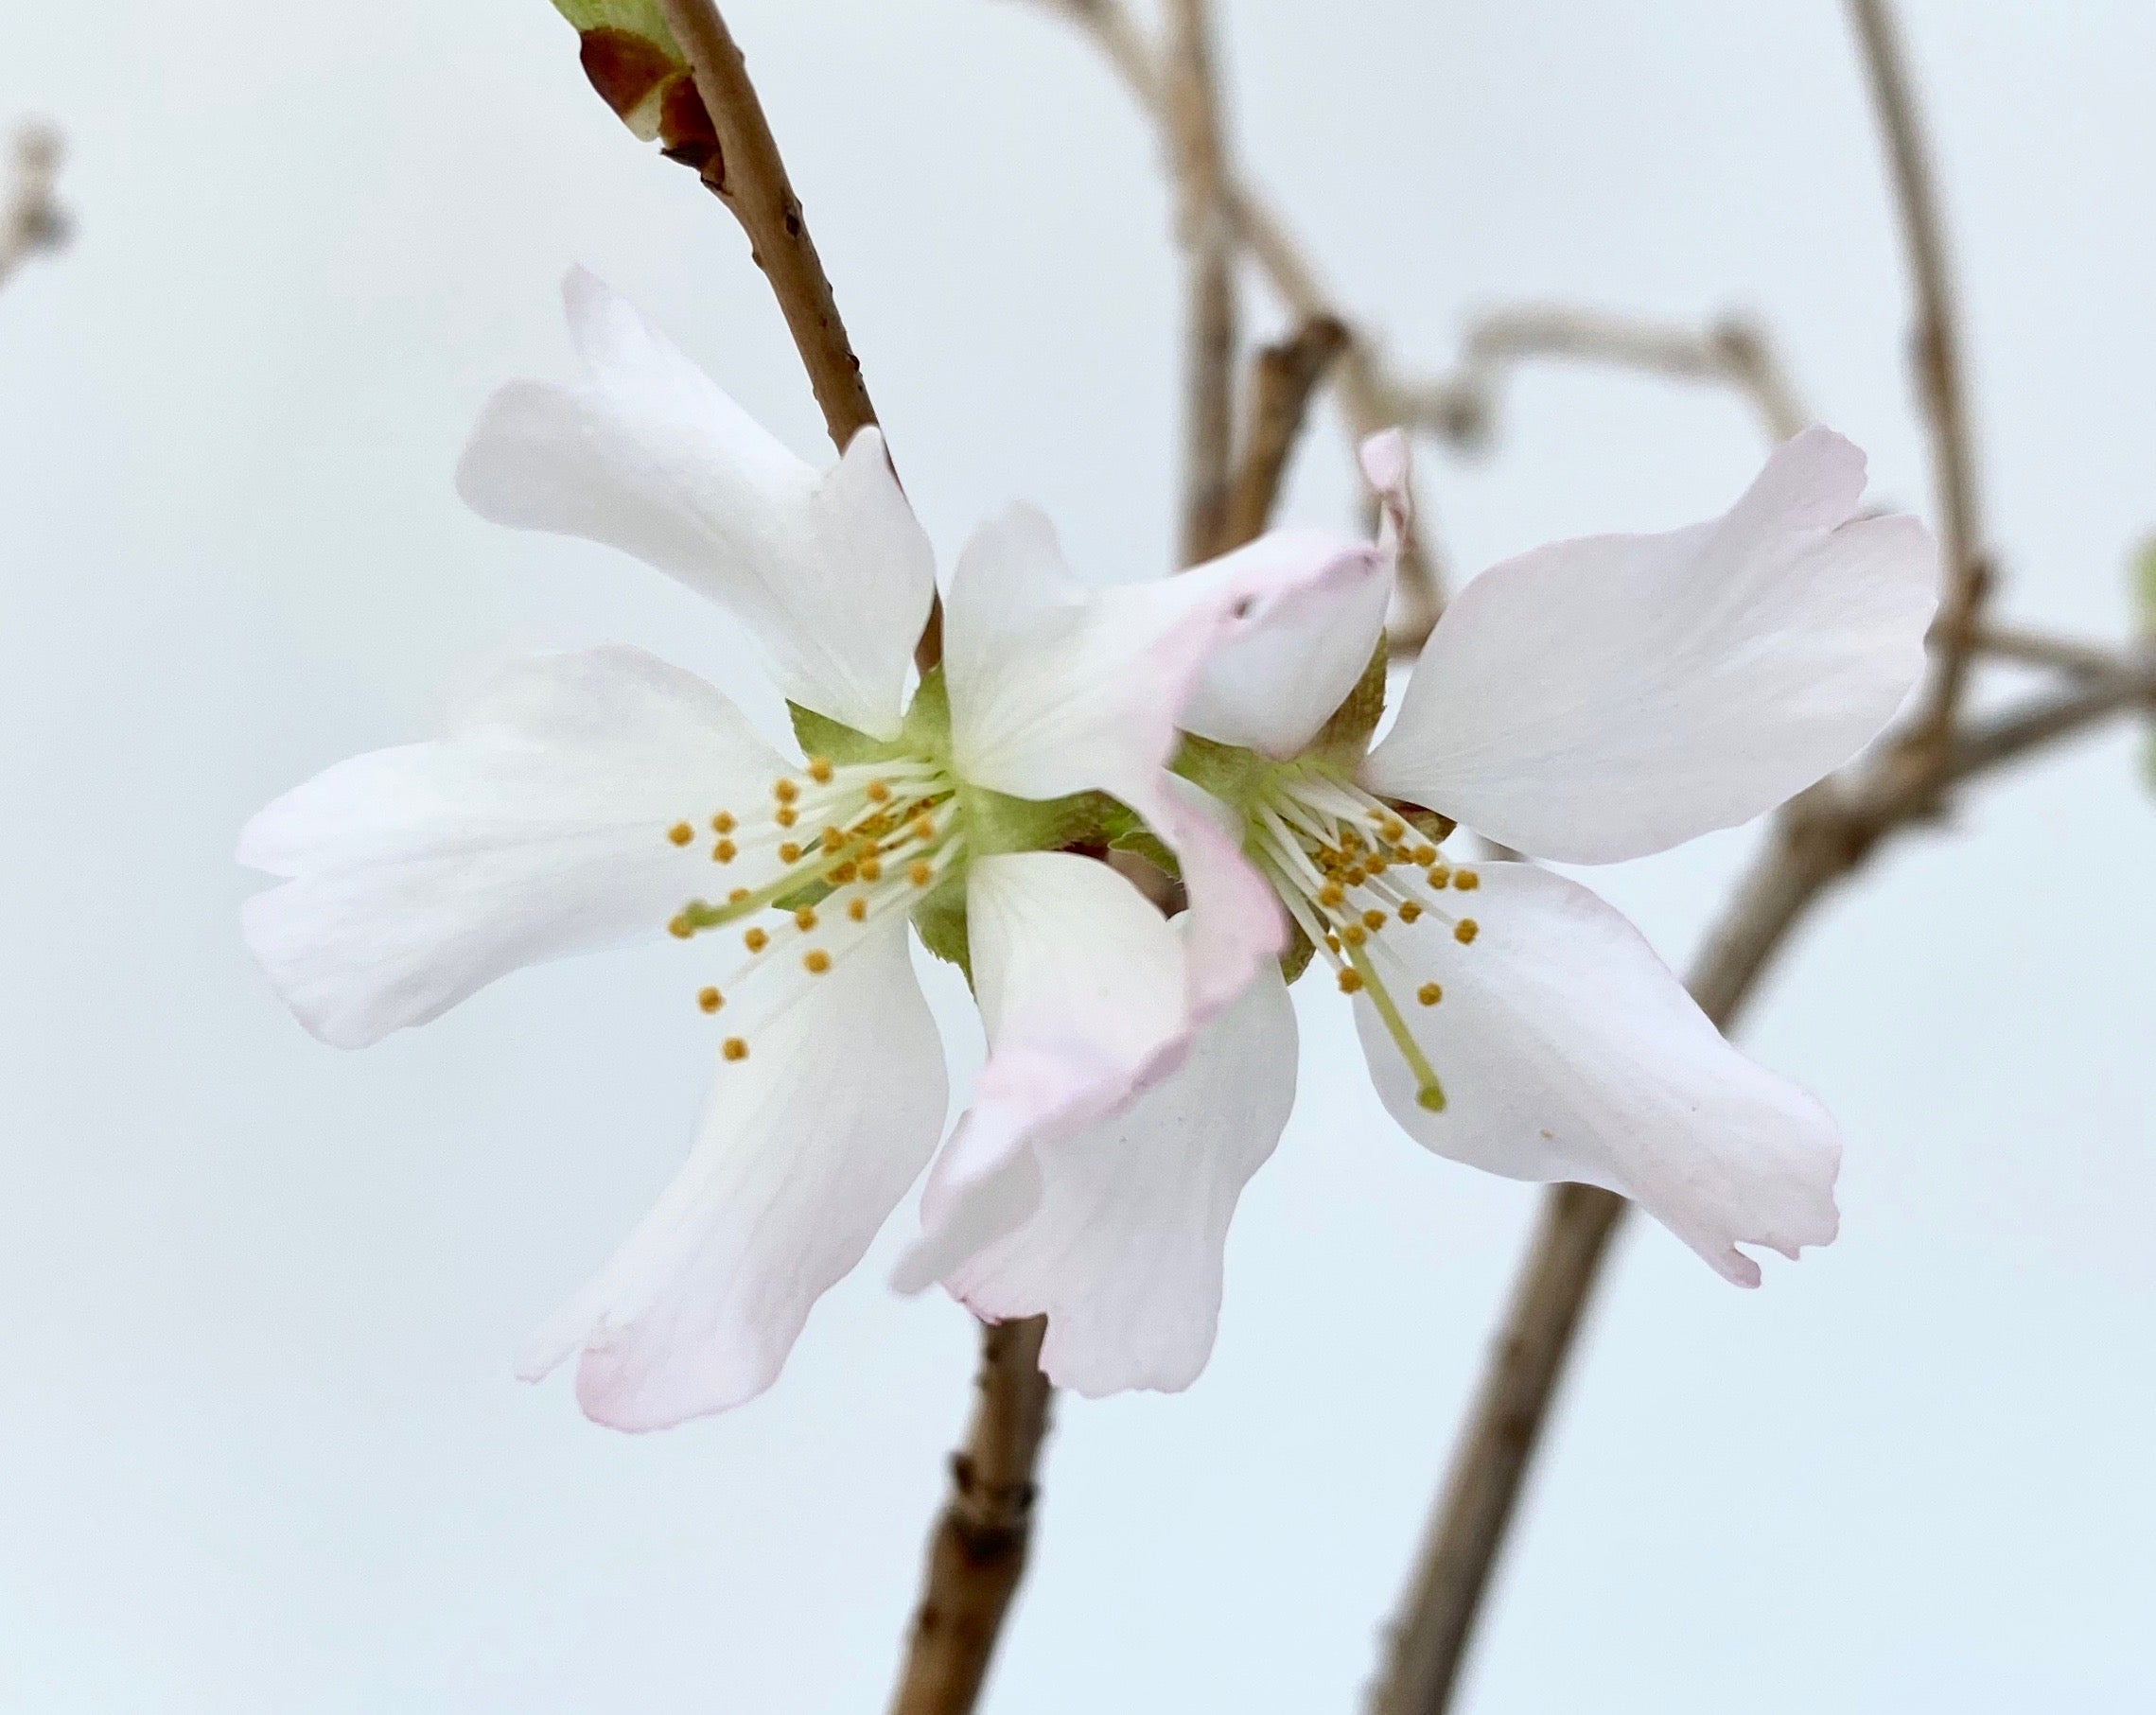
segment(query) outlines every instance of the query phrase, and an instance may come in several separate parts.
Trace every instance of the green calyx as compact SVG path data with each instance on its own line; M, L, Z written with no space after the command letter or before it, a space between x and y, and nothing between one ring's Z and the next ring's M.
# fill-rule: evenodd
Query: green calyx
M956 808L953 824L963 849L909 915L929 952L971 974L966 916L966 869L973 858L1031 851L1081 850L1103 852L1113 845L1166 856L1131 813L1105 794L1084 793L1047 801L1020 798L964 782L954 765L948 690L940 668L923 677L893 740L878 740L803 706L788 704L796 738L805 754L841 767L872 767L882 763L931 761L941 766ZM801 898L779 901L783 906L817 902L805 889Z

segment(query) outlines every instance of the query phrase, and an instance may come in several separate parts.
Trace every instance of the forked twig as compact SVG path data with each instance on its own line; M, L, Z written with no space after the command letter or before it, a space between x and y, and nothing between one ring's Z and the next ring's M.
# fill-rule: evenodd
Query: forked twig
M14 138L12 181L6 202L0 205L0 287L4 285L31 257L59 248L66 239L70 225L57 200L57 179L63 150L58 131L43 125L25 126Z
M1236 233L1288 310L1302 321L1329 316L1350 328L1351 341L1333 376L1351 433L1358 440L1397 425L1393 394L1369 341L1339 309L1314 264L1275 210L1231 167L1220 179L1221 203ZM1170 121L1160 55L1119 0L1039 0L1040 4L1075 23L1102 51L1145 113L1166 136ZM1432 513L1418 500L1411 508L1414 520L1401 548L1399 602L1393 628L1395 647L1405 654L1419 648L1443 610L1443 581L1427 525Z

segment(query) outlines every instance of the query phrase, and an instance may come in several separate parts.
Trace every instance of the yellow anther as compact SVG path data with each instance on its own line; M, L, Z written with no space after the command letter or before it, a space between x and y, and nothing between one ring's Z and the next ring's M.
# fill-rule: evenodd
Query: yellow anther
M1452 884L1457 891L1467 892L1476 890L1480 884L1480 875L1472 869L1461 868L1453 874Z
M1388 919L1387 915L1384 911L1374 908L1365 911L1362 915L1362 925L1373 934L1379 931Z
M1398 917L1403 923L1411 924L1416 921L1423 913L1423 906L1411 900L1402 901L1398 908Z
M1449 867L1441 862L1432 866L1428 869L1427 878L1431 888L1442 890L1448 884L1451 873Z
M850 884L858 874L858 865L851 860L839 866L831 872L831 879L833 884L841 886Z
M1471 944L1477 937L1480 932L1478 921L1471 919L1464 919L1456 923L1454 930L1455 940L1464 945Z
M866 787L866 795L871 802L881 805L888 802L892 795L889 785L881 779L873 779Z
M1426 866L1434 864L1438 861L1439 854L1435 847L1425 844L1414 848L1409 855L1413 864Z
M693 829L686 822L676 824L668 831L668 837L672 843L678 847L688 845L694 836Z
M916 839L924 842L933 839L935 832L935 824L932 816L924 813L916 816L910 825L910 831Z
M882 869L880 862L876 857L864 857L859 863L859 879L865 883L873 884L881 879Z
M841 829L833 826L825 829L821 837L821 845L826 854L837 854L847 844L847 836Z
M1338 974L1338 985L1340 991L1345 994L1353 994L1361 990L1364 985L1361 975L1353 969L1341 971Z
M714 987L707 987L701 989L697 997L698 1006L705 1014L714 1014L724 1006L724 1000L720 990Z
M828 972L832 966L832 958L827 951L820 949L813 949L805 954L802 961L804 969L813 975L819 975Z
M728 898L728 903L738 903L749 898L749 889L743 887L738 887L729 891Z
M807 769L812 779L818 784L828 784L832 779L834 772L833 765L827 759L816 757L809 760Z
M686 914L680 914L672 919L667 925L669 934L676 938L689 939L693 934L693 926Z
M794 914L794 920L797 928L805 933L814 930L817 924L817 915L812 907L803 906L797 909Z
M1444 998L1441 985L1431 982L1423 984L1417 991L1418 1002L1425 1006L1434 1006Z
M1348 947L1358 948L1363 945L1367 938L1367 933L1360 922L1350 922L1341 926L1339 933L1341 938Z
M769 942L768 933L760 927L753 927L745 932L744 942L746 949L750 954L759 954L766 948Z
M748 1057L748 1045L743 1038L727 1038L724 1042L722 1050L725 1059L730 1062L741 1062Z
M803 848L797 842L785 842L779 847L779 854L782 863L789 866L799 862L803 854Z
M917 861L910 866L908 871L908 882L915 887L926 887L934 877L934 867L928 861Z
M1338 935L1327 931L1324 938L1328 948L1337 954L1341 952L1341 943Z
M775 814L774 819L780 827L789 829L795 826L798 819L798 813L789 805L782 805Z
M1339 907L1344 901L1344 888L1337 882L1328 881L1320 888L1317 898L1321 905L1329 908Z
M1385 841L1395 843L1403 839L1407 831L1405 824L1396 818L1388 818L1380 824L1380 831Z
M738 854L736 846L731 840L723 838L715 843L711 854L713 860L723 865L732 862Z
M868 912L868 902L866 899L858 896L850 901L847 907L849 919L857 923L865 921Z
M1368 878L1365 868L1358 864L1349 867L1342 875L1341 880L1350 888L1360 886Z
M722 835L733 832L738 825L734 816L729 813L722 811L711 818L711 828L714 832Z
M773 793L776 799L782 804L791 804L798 798L799 790L796 782L787 779L781 779L774 782Z

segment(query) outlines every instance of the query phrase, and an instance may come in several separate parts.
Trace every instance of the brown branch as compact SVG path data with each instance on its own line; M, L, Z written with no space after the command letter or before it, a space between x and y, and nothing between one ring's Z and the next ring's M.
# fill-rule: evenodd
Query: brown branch
M1034 1318L984 1327L975 1403L963 1449L952 1459L952 1491L931 1538L921 1597L911 1632L908 1653L890 1707L892 1715L966 1715L974 1708L1009 1603L1025 1569L1028 1552L1038 1452L1049 1426L1051 1389L1037 1367L1046 1319Z
M1888 161L1895 201L1916 300L1913 349L1934 469L1946 586L1934 630L1935 666L1919 718L1909 730L1912 744L1942 752L1965 691L1975 628L1989 581L1977 497L1964 362L1938 200L1900 37L1888 0L1849 0L1849 12Z
M1332 378L1355 440L1398 426L1395 393L1369 339L1340 312L1317 268L1276 210L1232 167L1222 173L1221 199L1229 222L1285 306L1300 321L1329 315L1350 328L1351 342ZM1165 133L1169 124L1161 59L1120 0L1039 0L1040 4L1072 21L1100 48L1143 110ZM1411 508L1413 519L1401 551L1398 604L1392 632L1396 649L1405 654L1419 648L1443 610L1443 576L1428 529L1430 511L1418 500Z
M1711 1019L1727 1030L1790 935L1822 895L1858 867L1884 834L1936 815L1941 793L2147 696L2140 675L2111 674L2019 715L1957 737L1955 727L1987 586L1963 373L1935 187L1886 0L1849 0L1886 149L1918 306L1917 354L1938 499L1947 586L1934 632L1934 667L1917 712L1854 786L1824 782L1786 808L1692 976L1692 991ZM1558 1189L1551 1190L1515 1299L1452 1463L1374 1706L1383 1715L1440 1715L1449 1706L1478 1610L1516 1504L1519 1487L1622 1207Z
M1288 339L1263 347L1254 364L1241 456L1229 498L1219 549L1223 551L1248 543L1268 529L1290 456L1302 431L1315 392L1350 341L1347 328L1334 317L1322 316L1306 321Z
M1399 384L1395 414L1460 446L1474 446L1486 437L1498 391L1513 370L1529 361L1556 359L1729 386L1749 403L1771 441L1790 439L1812 421L1766 332L1749 320L1730 315L1703 327L1668 324L1590 308L1531 305L1490 311L1471 323L1463 343L1463 360L1455 375L1422 384Z
M4 285L33 255L58 249L66 239L69 224L56 199L56 183L62 151L58 132L41 125L25 126L15 137L13 182L5 204L0 204L0 287Z
M833 442L842 454L859 429L876 424L877 417L823 266L741 51L712 0L657 0L668 27L688 61L696 90L716 134L717 148L701 163L702 179L732 213L750 241L752 258L766 276L800 356ZM940 603L935 600L916 652L917 664L926 674L941 657Z
M1609 1192L1563 1184L1549 1191L1516 1291L1471 1409L1424 1544L1401 1619L1392 1633L1386 1672L1372 1701L1373 1715L1439 1715L1449 1706L1481 1601L1613 1234L1629 1205ZM1852 783L1822 782L1786 807L1693 969L1687 986L1706 1014L1726 1031L1733 1028L1793 931L1823 896L1859 869L1884 838L1934 819L1941 790L1969 784L2121 712L2156 703L2156 653L2093 659L2079 683L1972 726L1954 737L1937 765L1902 743L1892 745Z
M1978 626L1972 639L1976 655L2029 666L2052 669L2078 676L2105 674L2131 665L2131 658L2110 647L2020 627L1992 622Z
M1217 552L1222 533L1234 451L1235 374L1238 354L1234 242L1222 197L1226 170L1214 40L1208 0L1171 0L1166 59L1166 91L1177 189L1179 236L1186 255L1184 485L1180 565L1193 566Z

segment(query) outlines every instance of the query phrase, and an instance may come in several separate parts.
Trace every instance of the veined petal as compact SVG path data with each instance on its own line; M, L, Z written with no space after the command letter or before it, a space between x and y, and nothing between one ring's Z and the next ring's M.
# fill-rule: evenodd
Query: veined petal
M948 1289L985 1320L1004 1320L1045 1313L1050 1321L1040 1361L1052 1382L1092 1398L1138 1387L1176 1391L1194 1382L1210 1356L1218 1321L1226 1233L1243 1188L1274 1149L1294 1102L1298 1041L1293 1007L1276 969L1259 975L1197 1039L1183 1066L1109 1120L1044 1143L1034 1151L1034 1206L1021 1226L948 1274Z
M897 735L912 653L935 595L934 551L901 491L877 429L862 429L834 468L820 474L787 450L616 293L581 269L564 283L570 329L586 372L575 383L515 382L486 405L459 465L458 491L482 516L513 527L577 535L616 547L667 572L727 608L758 636L789 699L883 740Z
M1761 1270L1737 1244L1765 1245L1788 1255L1832 1240L1839 1225L1832 1193L1842 1149L1837 1126L1813 1096L1744 1058L1723 1038L1630 922L1586 888L1531 865L1479 866L1477 890L1457 896L1457 914L1388 924L1365 948L1384 992L1444 1084L1447 1105L1433 1112L1417 1102L1417 1084L1367 987L1355 1005L1376 1087L1401 1126L1432 1151L1512 1179L1593 1183L1634 1199L1733 1283L1758 1286ZM1443 991L1434 1004L1420 1004L1428 984ZM1477 924L1464 945L1461 921Z
M1213 653L1181 721L1190 733L1285 761L1300 754L1353 691L1371 662L1383 634L1408 508L1406 444L1397 430L1370 438L1362 449L1362 466L1383 511L1376 576L1341 581L1290 604ZM1294 537L1282 532L1287 551L1324 552L1333 545L1328 537Z
M580 1349L578 1402L593 1420L624 1430L653 1430L736 1407L775 1381L815 1301L856 1265L933 1150L945 1112L947 1089L939 1039L910 964L903 918L879 924L830 979L801 978L803 990L755 1037L746 1059L721 1065L690 1161L608 1267L528 1343L517 1363L520 1376L537 1381Z
M693 889L698 853L669 837L684 817L745 790L762 795L782 764L720 691L637 649L615 647L522 659L495 673L454 710L445 739L363 756L334 767L259 812L240 836L239 862L288 879L243 907L246 940L303 1024L334 1046L362 1046L404 1025L425 1023L508 971L663 927Z
M1553 860L1600 864L1642 855L1751 818L1792 796L1852 756L1892 717L1923 669L1923 637L1937 601L1936 555L1924 527L1910 516L1858 517L1865 458L1849 441L1817 427L1779 447L1745 495L1721 518L1660 535L1601 536L1541 548L1485 571L1456 597L1426 647L1393 728L1369 757L1362 781L1378 795L1426 805L1515 848Z
M955 765L962 778L1015 796L1046 799L1091 789L1109 793L1141 814L1182 861L1194 916L1203 926L1192 942L1191 996L1195 1025L1226 1003L1284 943L1284 925L1269 888L1240 856L1237 842L1180 795L1166 769L1180 741L1179 724L1208 661L1220 650L1288 616L1304 603L1324 603L1386 579L1389 563L1379 547L1308 533L1276 534L1177 577L1094 591L1068 571L1052 528L1037 511L1020 505L983 526L962 554L954 578L944 636Z
M968 875L968 930L973 971L990 1051L971 1107L935 1164L922 1199L923 1243L900 1269L902 1289L918 1290L1022 1216L1035 1181L1030 1154L1043 1139L1081 1129L1113 1111L1181 1058L1190 1040L1186 963L1180 935L1132 884L1107 865L1067 853L1023 853L975 860Z

